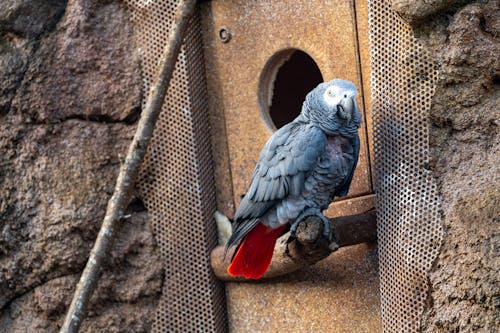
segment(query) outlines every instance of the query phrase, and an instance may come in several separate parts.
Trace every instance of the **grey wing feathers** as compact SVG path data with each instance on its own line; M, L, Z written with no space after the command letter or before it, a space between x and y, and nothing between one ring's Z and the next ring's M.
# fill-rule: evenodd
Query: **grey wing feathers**
M324 152L326 143L326 136L318 127L305 123L293 122L279 129L267 142L261 154L254 171L249 189L240 204L235 215L232 235L228 242L228 247L232 246L245 236L259 221L266 212L279 201L289 196L297 196L301 194L304 188L305 179L314 168L320 155Z
M346 179L343 183L341 188L337 191L336 195L339 196L346 196L348 193L353 177L355 169L357 165L360 148L360 143L359 136L355 135L351 141L352 147L353 147L352 158L355 158L354 159L351 170L350 170L348 175Z
M318 158L323 152L325 148L326 138L323 132L318 128L310 124L292 123L279 130L269 141L262 152L252 178L251 184L246 196L253 202L276 200L282 199L289 195L299 195L303 190L305 174L313 170Z

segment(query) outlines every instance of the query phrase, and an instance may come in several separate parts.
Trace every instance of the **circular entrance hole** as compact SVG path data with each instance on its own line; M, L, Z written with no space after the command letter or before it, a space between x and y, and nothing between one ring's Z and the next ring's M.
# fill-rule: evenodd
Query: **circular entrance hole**
M310 91L323 81L323 78L319 68L313 59L306 53L297 49L288 49L279 52L272 56L267 63L264 68L261 75L259 85L259 101L262 117L269 129L273 131L292 121L300 114L301 108L306 95Z

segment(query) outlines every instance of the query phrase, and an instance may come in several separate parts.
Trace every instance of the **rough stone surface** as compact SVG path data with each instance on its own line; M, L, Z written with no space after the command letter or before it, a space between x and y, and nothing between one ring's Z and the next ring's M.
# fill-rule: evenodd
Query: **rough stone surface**
M429 284L430 288L429 301L422 323L422 330L426 332L497 332L500 325L500 291L499 287L500 247L499 221L500 211L500 154L499 149L500 99L499 82L500 60L500 13L498 1L482 1L459 8L453 15L442 15L414 30L434 53L440 69L440 77L434 97L431 112L431 166L437 179L443 203L443 221L446 233L440 254L430 274Z
M26 61L19 50L11 45L0 37L0 71L2 79L0 82L0 120L9 110L13 99L21 81L26 67Z
M0 289L0 332L56 332L61 325L77 280L85 264L103 218L108 200L113 190L121 159L135 131L134 122L140 112L142 79L139 58L127 9L120 1L69 0L65 1L9 1L0 3L0 152ZM129 207L131 217L124 221L107 268L100 281L82 328L86 332L148 332L163 284L163 272L159 265L159 255L140 198ZM21 24L24 20L32 21L32 27Z
M60 17L64 12L67 0L2 0L0 3L0 30L4 32L9 32L31 38L36 37L46 30L51 30L57 22Z
M422 22L426 18L442 10L450 10L454 7L467 2L470 0L392 0L392 9L396 11L403 19L412 24L416 24Z
M17 95L13 102L12 111L25 121L38 123L43 122L57 122L72 118L111 122L121 121L132 122L136 119L140 110L142 82L138 57L133 39L133 32L125 6L119 2L102 3L98 1L86 0L74 0L69 2L65 15L58 24L56 32L48 35L34 52L32 56Z
M89 306L87 316L82 325L81 332L149 332L162 285L162 277L163 273L158 264L158 257L145 212L132 214L131 218L125 221L123 229L119 234L110 260L111 264L107 268L100 281ZM61 325L80 274L70 274L55 278L30 290L26 293L15 299L0 312L0 331L5 332L57 332ZM86 252L81 256L85 258Z

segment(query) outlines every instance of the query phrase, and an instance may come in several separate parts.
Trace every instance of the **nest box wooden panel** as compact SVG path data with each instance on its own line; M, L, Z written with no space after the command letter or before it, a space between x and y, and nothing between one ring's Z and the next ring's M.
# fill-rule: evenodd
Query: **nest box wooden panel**
M359 162L348 198L333 203L326 214L332 216L358 213L373 207L369 135L366 129L370 118L365 109L363 82L369 80L361 75L366 68L367 51L360 53L357 46L361 43L366 44L368 39L359 36L354 1L339 0L334 1L213 1L205 6L204 27L208 84L212 111L218 124L214 124L217 134L226 138L215 138L216 155L228 160L226 168L230 175L224 174L223 161L216 161L217 167L216 177L219 184L219 195L228 199L231 195L237 205L248 188L253 170L262 148L272 132L298 115L305 95L320 82L340 78L354 82L359 88L358 103L364 115L364 122L360 131L361 149ZM228 187L227 180L232 182L232 194L228 195ZM366 30L366 22L361 28Z

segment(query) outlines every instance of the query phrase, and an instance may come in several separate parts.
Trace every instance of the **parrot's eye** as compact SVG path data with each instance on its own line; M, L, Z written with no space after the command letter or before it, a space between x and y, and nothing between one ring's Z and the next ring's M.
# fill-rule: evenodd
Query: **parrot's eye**
M334 96L334 92L332 90L328 90L327 94L329 94L327 95L331 97Z

